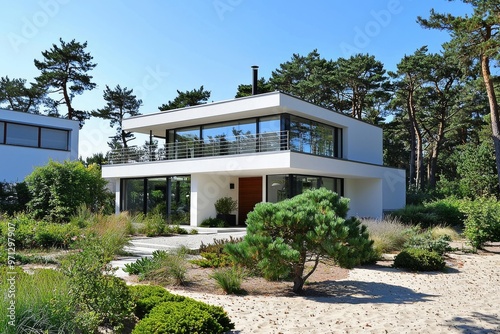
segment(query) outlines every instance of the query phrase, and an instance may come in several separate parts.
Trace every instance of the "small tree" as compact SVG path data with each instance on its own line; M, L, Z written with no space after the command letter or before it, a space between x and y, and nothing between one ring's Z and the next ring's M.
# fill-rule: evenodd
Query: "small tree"
M98 166L94 164L86 167L79 161L59 163L51 160L46 166L37 167L25 180L32 198L28 203L28 207L36 219L46 219L59 222L67 221L77 210L81 205L85 205L95 212L105 207L108 202L109 196L109 192L106 188L107 181L101 177L101 172Z
M237 263L251 265L255 265L267 279L276 279L283 277L291 276L294 282L293 289L294 293L300 293L305 282L316 269L322 257L329 257L342 267L350 268L369 258L372 251L372 243L369 239L366 227L355 218L346 219L348 208L348 200L329 190L323 188L315 190L309 190L291 199L276 203L259 203L248 216L247 222L247 234L241 243L226 246L226 250ZM306 264L309 260L314 264L306 273Z

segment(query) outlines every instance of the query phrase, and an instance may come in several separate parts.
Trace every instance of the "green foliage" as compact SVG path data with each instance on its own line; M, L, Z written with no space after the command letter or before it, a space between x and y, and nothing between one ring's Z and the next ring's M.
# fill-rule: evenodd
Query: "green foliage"
M245 276L244 272L241 268L233 267L225 268L215 271L211 276L224 291L228 294L240 294L243 292L241 288L242 281Z
M309 190L291 199L276 203L259 203L248 216L247 223L247 234L241 243L235 244L228 244L225 249L236 262L251 268L257 268L267 279L275 279L292 275L294 280L294 292L301 292L304 282L315 270L315 266L304 276L305 263L310 259L316 263L323 256L331 257L339 266L350 268L358 264L372 256L372 243L369 239L366 227L361 225L360 221L354 218L346 219L348 208L348 200L324 188L313 190Z
M15 277L15 326L13 327L8 325L9 318L6 316L9 314L8 307L10 306L8 293L1 293L0 298L0 332L8 334L13 332L20 333L73 333L77 327L73 320L75 315L75 309L70 307L70 290L67 278L61 272L48 269L34 270L33 274L28 274L24 272L19 267L15 270L11 270L6 267L0 267L0 290L5 292L9 291L10 283L6 280Z
M186 297L178 295L173 294L169 292L164 288L159 286L153 285L136 285L132 286L129 286L130 293L135 306L134 310L134 314L140 319L144 318L155 306L161 303L166 302L174 302L183 301Z
M56 224L43 221L38 221L26 214L20 213L13 217L5 217L0 219L1 230L6 231L9 222L14 225L15 231L16 247L19 249L44 248L68 248L73 242L75 237L81 234L81 230L76 226L72 224Z
M8 76L0 78L0 104L0 108L31 113L39 114L39 107L45 95L44 89L38 85L30 82L30 87L26 87L26 79L17 78L11 79ZM3 103L8 103L5 105L1 105Z
M107 181L101 177L101 172L97 165L93 165L86 167L79 161L59 163L51 160L46 166L36 168L25 180L32 197L28 204L28 207L35 218L58 222L67 222L71 216L73 216L81 205L86 205L94 212L103 210L108 203L108 195L109 191L106 188Z
M217 218L210 217L205 219L204 219L201 224L201 227L226 227L226 223L224 220Z
M146 215L142 221L144 226L140 231L144 233L149 237L158 236L166 236L174 234L188 234L188 231L178 225L168 225L166 220L162 213L157 212L153 212Z
M480 248L488 241L500 241L500 205L496 198L490 197L489 198L483 197L484 198L479 198L474 201L465 201L462 208L466 216L464 234L473 247Z
M191 262L201 267L206 268L216 268L225 267L233 264L233 262L228 254L224 250L226 244L235 244L242 241L244 238L233 238L231 235L229 239L214 239L213 243L205 244L202 241L199 250L200 254L202 257L201 259L197 259L191 260Z
M408 269L414 271L439 271L445 269L445 262L439 254L435 252L424 249L409 248L404 250L397 255L394 260L394 267L399 268L403 268Z
M408 238L408 226L401 223L399 220L390 218L382 220L375 220L363 219L362 224L366 226L370 239L374 241L373 247L375 251L379 256L384 253L388 253L402 250L404 244Z
M214 204L215 208L217 214L229 214L234 211L237 210L237 201L236 201L230 197L222 197L217 200Z
M415 225L419 225L424 228L436 226L460 226L463 224L464 216L460 209L460 201L452 198L449 198L426 203L419 205L408 205L404 208L391 212L390 216L400 220L404 224Z
M167 302L157 306L151 311L149 315L140 321L133 330L132 334L169 333L225 333L223 327L206 311L202 309L196 304L188 302L169 303Z
M173 280L174 284L182 285L186 282L187 264L187 249L181 248L172 253L158 250L153 252L153 256L149 258L139 258L136 262L125 265L124 271L130 274L138 274L140 279L156 281L157 282L161 282Z
M410 230L408 240L404 244L405 249L411 248L416 249L422 249L435 252L442 256L446 252L452 250L448 243L451 241L451 237L447 235L442 235L434 239L431 228L427 230L423 232L416 230Z
M225 332L234 328L234 324L231 322L226 313L221 307L209 305L189 298L169 293L163 288L156 286L131 286L129 289L136 306L135 311L136 316L140 319L144 319L145 321L140 321L134 330L134 333L157 333L155 329L160 328L167 333L190 333L196 332L197 327L192 327L191 320L185 322L179 321L179 317L184 317L189 318L191 313L206 313L220 326L216 328ZM156 311L157 307L164 308L164 305L178 305L179 311L187 314L178 314L172 315L168 312L160 311ZM161 315L155 315L155 313L161 313ZM206 319L206 314L202 316ZM164 333L160 330L158 333ZM214 333L210 331L206 333Z
M192 106L199 105L207 103L207 102L210 97L211 92L204 90L203 85L198 89L194 89L190 91L180 92L182 91L177 90L178 96L174 100L160 106L157 108L161 111L164 111L174 109L187 107Z
M134 275L141 275L143 278L145 274L149 272L160 268L164 259L168 257L168 252L161 250L156 250L152 253L152 257L146 257L140 258L134 262L125 264L125 268L123 270L128 273Z
M124 281L112 275L112 269L108 262L113 258L113 250L104 244L99 237L88 237L78 243L81 248L77 253L69 254L62 263L62 270L68 278L71 291L70 305L79 311L75 320L82 331L90 333L96 331L98 325L110 326L118 330L122 328L124 322L131 314L133 306L129 291Z
M25 182L11 183L4 182L0 182L0 212L4 212L9 215L13 215L17 212L25 211L26 206L30 199L30 195L27 187Z
M90 71L98 64L92 63L93 57L86 51L87 43L80 43L73 40L69 42L65 42L59 38L60 45L53 44L51 49L42 52L43 60L34 60L35 65L42 73L35 79L38 85L48 92L61 92L63 97L57 101L52 101L51 105L56 109L51 111L52 114L58 114L57 107L62 104L66 104L67 110L67 118L80 121L80 126L83 126L84 120L89 117L87 112L73 108L72 103L75 96L81 94L86 90L93 90L97 85L91 81L93 77L86 73Z
M96 111L92 112L92 116L98 117L110 121L110 126L112 127L117 126L116 136L112 137L115 142L120 142L123 147L128 147L127 143L136 137L130 132L122 131L122 122L125 117L130 117L140 115L139 109L142 104L142 100L138 99L133 93L133 89L128 90L126 86L123 90L118 84L112 91L107 84L105 91L104 89L103 97L106 102L106 106L103 108ZM108 143L111 148L113 146Z

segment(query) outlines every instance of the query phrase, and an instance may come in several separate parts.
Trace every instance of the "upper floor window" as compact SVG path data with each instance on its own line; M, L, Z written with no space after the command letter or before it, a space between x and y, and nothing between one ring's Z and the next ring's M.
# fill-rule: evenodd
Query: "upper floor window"
M44 148L53 149L64 150L68 150L68 131L55 129L45 128L41 128L41 134L40 147Z
M0 122L0 144L23 146L49 149L64 150L69 150L69 131L67 130L58 129L43 127L22 124L7 122Z
M5 130L4 132L5 126L5 122L0 122L0 144L3 144L5 139Z
M6 144L15 145L35 147L38 147L38 134L39 128L34 126L24 125L11 123L7 123L7 129Z

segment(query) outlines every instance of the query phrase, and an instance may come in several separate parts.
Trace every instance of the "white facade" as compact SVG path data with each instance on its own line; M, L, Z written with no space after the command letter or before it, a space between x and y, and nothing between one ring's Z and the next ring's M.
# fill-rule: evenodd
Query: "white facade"
M189 129L204 125L208 128L215 124L235 124L240 120L257 119L257 123L269 116L281 117L280 137L286 135L287 144L270 151L240 152L236 154L222 155L192 154L186 158L146 159L138 162L103 165L103 177L115 183L117 211L125 209L120 180L190 175L190 225L197 226L206 218L215 216L214 202L221 197L229 196L244 204L247 190L261 189L260 201L275 201L279 191L286 191L289 195L293 192L279 183L284 180L291 187L297 185L296 176L300 176L300 188L313 187L318 183L336 183L344 197L350 198L350 216L381 218L384 212L400 208L405 205L405 171L383 166L382 132L380 128L279 92L273 92L249 97L129 118L122 123L125 130L153 135L160 141L174 138L170 133L176 129ZM290 122L296 119L303 119L325 127L339 134L339 140L333 139L338 148L337 156L324 156L305 151L312 148L292 145ZM250 185L245 183L245 189L239 186L245 181L250 181ZM276 177L283 177L280 182L273 182Z
M0 155L2 159L0 166L0 181L5 182L18 182L23 181L25 177L31 173L35 167L44 165L48 163L50 159L57 161L74 160L78 159L78 145L79 123L71 120L0 109Z

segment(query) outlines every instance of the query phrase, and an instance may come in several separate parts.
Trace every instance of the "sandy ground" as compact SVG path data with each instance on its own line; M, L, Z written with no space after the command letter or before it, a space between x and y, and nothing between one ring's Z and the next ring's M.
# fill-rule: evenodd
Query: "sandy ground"
M236 326L232 333L410 333L500 333L500 254L484 253L482 254L450 254L450 266L446 272L414 273L407 272L380 265L352 269L346 279L321 282L323 291L327 287L329 293L322 296L276 296L254 295L240 296L213 294L179 290L174 292L215 305L223 306Z

